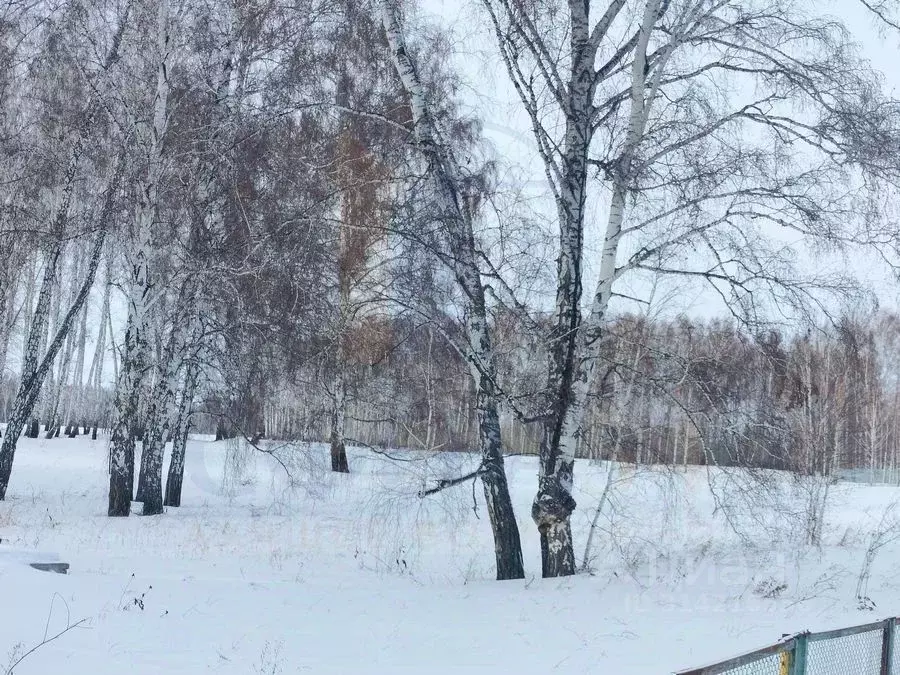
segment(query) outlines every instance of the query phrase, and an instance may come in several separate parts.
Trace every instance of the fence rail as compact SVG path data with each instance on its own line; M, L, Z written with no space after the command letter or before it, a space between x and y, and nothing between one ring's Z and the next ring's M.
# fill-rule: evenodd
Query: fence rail
M776 644L711 665L677 672L675 675L900 675L900 645L897 640L900 627L900 619L890 618L882 621L841 629L816 633L804 632L789 637Z

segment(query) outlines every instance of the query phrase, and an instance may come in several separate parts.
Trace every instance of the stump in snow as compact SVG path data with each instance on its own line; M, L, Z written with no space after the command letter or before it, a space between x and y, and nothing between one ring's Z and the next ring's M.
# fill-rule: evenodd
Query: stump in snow
M53 572L66 575L69 568L69 564L64 562L33 562L29 563L30 567L42 571L49 572Z

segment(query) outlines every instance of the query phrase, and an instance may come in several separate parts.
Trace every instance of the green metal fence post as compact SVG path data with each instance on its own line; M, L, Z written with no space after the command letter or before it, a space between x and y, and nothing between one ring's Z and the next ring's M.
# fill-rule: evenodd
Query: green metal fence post
M894 646L895 618L889 618L884 621L882 648L881 668L880 675L892 675L893 652Z
M794 637L794 645L791 671L789 675L806 675L807 647L809 631L798 634Z

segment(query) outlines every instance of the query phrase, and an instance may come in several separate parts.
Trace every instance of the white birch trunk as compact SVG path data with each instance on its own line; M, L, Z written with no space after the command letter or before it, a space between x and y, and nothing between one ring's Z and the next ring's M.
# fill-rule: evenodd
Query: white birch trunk
M100 218L100 232L96 240L88 268L78 294L69 308L39 365L36 356L37 331L32 331L29 340L28 364L26 371L30 374L20 385L8 424L6 434L0 447L0 500L5 499L11 473L17 441L27 419L31 413L39 396L42 384L89 294L99 265L107 231L112 214L115 195L123 165L121 160L109 185ZM35 322L41 321L41 317L35 316ZM43 307L49 307L49 303L45 302Z
M661 49L649 83L647 79L647 51L652 31L660 15L661 0L647 0L634 53L628 129L623 150L613 170L612 193L600 262L599 277L588 315L582 320L580 312L585 190L587 177L587 157L591 140L591 123L594 74L593 57L597 51L585 48L590 42L586 12L572 12L573 71L568 90L565 147L558 205L560 224L560 256L558 262L556 325L552 339L547 390L551 398L542 442L538 492L532 508L532 515L541 533L543 576L552 577L574 574L576 567L569 519L576 505L572 495L574 462L588 397L593 385L607 311L618 272L616 265L625 211L625 199L631 180L633 158L645 129L652 101L671 49Z
M172 453L167 477L164 502L165 506L179 507L181 505L186 447L190 427L193 399L198 377L198 368L195 362L190 362L187 366L182 386L182 391L175 420L172 444Z
M127 516L130 512L134 473L134 429L136 422L140 387L150 354L147 333L147 307L151 289L150 270L150 258L152 251L152 229L158 207L158 193L163 171L163 147L168 121L169 74L171 62L168 1L160 0L157 10L157 76L153 107L152 126L149 133L141 133L142 127L138 125L139 134L147 153L147 165L145 177L139 182L139 202L136 215L129 259L130 269L127 326L120 371L116 389L116 421L113 428L110 450L110 482L108 516Z
M471 216L461 202L459 175L452 157L439 141L425 96L425 91L406 48L393 0L382 0L382 21L396 70L409 97L417 146L426 159L438 202L448 230L451 253L448 263L465 297L465 329L468 343L464 351L476 388L478 404L483 486L494 537L498 579L524 578L524 572L519 534L510 496L504 466L496 395L493 348L488 326L484 291L477 262Z
M74 427L69 434L74 437L78 434L77 430L80 422L86 423L84 416L84 385L83 374L85 358L87 337L87 320L88 308L86 304L82 310L81 321L78 334L75 366L73 370L65 419L66 424Z

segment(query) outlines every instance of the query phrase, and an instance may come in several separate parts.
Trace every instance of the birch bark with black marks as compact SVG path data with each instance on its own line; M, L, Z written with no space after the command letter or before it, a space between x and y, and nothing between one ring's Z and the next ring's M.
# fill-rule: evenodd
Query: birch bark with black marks
M587 184L587 163L592 134L594 67L596 48L592 46L587 13L573 10L572 19L573 70L568 89L570 96L566 132L566 151L562 162L564 179L561 185L561 232L555 333L551 337L551 356L548 383L552 398L551 412L545 425L540 454L539 488L531 512L541 534L542 568L544 577L571 575L576 571L570 519L576 504L572 494L574 464L588 396L594 383L605 319L612 291L633 154L642 135L648 113L644 90L649 40L660 13L662 0L648 0L635 46L632 67L631 111L624 150L613 173L612 193L600 264L599 278L590 310L585 318L580 316L584 213ZM667 54L663 49L660 59L664 62Z
M760 324L764 298L804 316L827 295L840 296L853 286L845 275L800 271L764 227L796 231L806 240L838 247L848 243L877 246L877 237L859 217L844 189L847 171L869 188L897 172L896 156L885 149L896 145L896 107L878 97L874 75L860 61L839 25L794 14L789 3L773 9L727 0L640 0L640 14L625 11L626 0L610 0L591 18L592 3L569 1L564 23L549 20L541 3L525 6L511 0L483 0L504 64L528 116L558 213L559 233L554 321L548 342L549 360L542 415L539 486L531 513L541 533L544 577L572 574L575 570L571 533L573 467L616 283L626 275L668 276L704 284L739 319ZM595 183L609 198L597 269L597 283L581 316L585 193Z
M199 369L195 361L187 364L178 408L173 425L174 429L172 443L172 451L165 489L164 505L177 507L181 505L187 442L190 430L193 400L198 381Z
M48 422L51 426L48 430L46 438L58 437L60 426L65 421L65 414L61 417L59 411L68 380L75 339L74 331L70 331L65 341L62 356L59 360L55 382L51 381L51 385L55 385L52 389L52 394L47 416ZM80 277L80 259L76 252L72 261L71 275L75 278ZM54 333L59 321L59 313L61 309L62 288L57 296L56 317L54 321ZM77 294L77 288L72 288L72 295ZM67 299L67 304L71 305L71 301Z
M143 503L142 515L156 515L162 513L164 504L162 482L162 471L166 441L172 422L172 405L175 394L176 380L181 363L178 355L184 353L186 349L184 331L181 325L182 320L186 320L182 312L176 311L158 369L157 379L149 398L136 500ZM179 308L189 307L193 308L194 302L187 302L183 295L179 300Z
M7 433L0 448L0 500L5 499L13 464L14 455L18 438L39 397L42 384L67 336L75 322L91 290L101 260L107 232L110 227L115 204L116 193L120 182L124 161L124 152L107 187L103 206L99 215L98 222L99 231L90 255L87 271L77 294L61 322L54 337L50 341L39 365L36 358L30 359L28 369L29 375L20 385L7 426ZM36 341L29 338L29 347Z
M337 288L337 328L330 357L332 374L330 386L331 409L329 416L329 432L331 471L339 473L350 473L345 443L347 391L347 356L345 347L347 343L350 318L350 281L344 277L350 274L346 271L345 256L345 241L347 224L341 222L338 226L338 241L337 246L335 284Z
M149 125L143 122L136 122L137 135L146 154L146 173L138 183L138 202L129 252L129 280L127 325L115 398L116 420L112 432L110 451L110 477L108 515L118 517L129 516L133 491L136 429L141 385L150 360L147 325L150 296L152 290L150 260L153 250L152 242L153 226L157 215L160 184L163 177L164 143L168 125L168 100L170 88L171 46L169 7L167 0L161 0L156 7L156 38L153 56L156 60L156 84L152 106L152 118ZM161 497L158 502L161 511Z
M17 441L39 397L43 383L85 300L93 283L115 203L115 193L123 169L124 153L120 158L110 180L99 216L99 233L92 251L85 280L39 363L41 343L48 325L51 297L59 259L63 253L67 223L75 189L78 169L88 137L96 122L102 107L102 94L110 85L110 71L118 59L122 37L128 22L127 9L121 18L99 73L99 86L89 98L74 136L60 191L60 198L49 228L53 239L47 259L36 306L29 329L23 357L22 377L8 422L6 435L0 448L0 499L4 499L9 484Z
M350 473L345 442L345 429L347 388L344 371L340 353L337 358L336 371L332 383L332 409L330 415L329 428L331 471L341 473Z
M625 4L624 0L613 0L593 31L590 25L588 3L572 0L568 4L567 74L559 70L561 59L551 55L537 25L510 0L482 0L491 21L505 65L529 116L556 204L559 229L555 304L553 326L548 336L548 363L539 457L538 490L532 506L532 517L540 533L543 577L554 577L574 574L576 570L570 518L576 506L572 493L575 452L584 404L577 393L579 358L578 345L581 310L585 208L587 193L589 151L593 135L594 98L598 77L595 67L599 47L605 33ZM534 95L534 80L523 72L515 44L520 40L534 57L564 122L562 144L553 140L545 129L540 108Z
M525 578L519 532L510 496L503 458L497 400L493 347L488 322L485 294L478 265L471 213L464 203L465 197L462 193L462 177L448 147L441 142L426 97L425 90L407 48L393 0L382 0L382 21L395 67L409 98L412 116L414 138L418 149L424 156L440 214L445 223L451 251L446 260L465 298L465 329L467 342L464 352L477 388L480 448L483 472L481 476L494 539L498 580Z
M120 517L129 516L132 502L135 453L135 442L132 430L138 415L140 388L145 363L140 360L147 350L142 342L145 338L143 328L143 308L139 299L132 296L129 300L128 318L122 349L122 364L116 386L114 400L116 419L111 431L109 458L109 483L108 516ZM132 285L140 284L143 264L132 265Z
M142 444L141 463L135 500L143 503L142 515L157 515L163 512L162 469L166 437L171 422L170 405L172 394L171 376L167 373L161 373L151 395L148 405L145 431Z
M92 424L92 440L96 440L102 412L103 375L104 365L107 350L108 320L110 309L112 282L112 255L106 254L106 270L104 288L100 309L98 335L94 353L87 380L87 386L93 398L90 407L90 417L88 421Z

